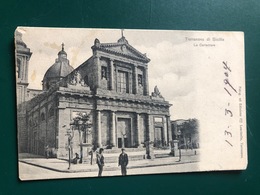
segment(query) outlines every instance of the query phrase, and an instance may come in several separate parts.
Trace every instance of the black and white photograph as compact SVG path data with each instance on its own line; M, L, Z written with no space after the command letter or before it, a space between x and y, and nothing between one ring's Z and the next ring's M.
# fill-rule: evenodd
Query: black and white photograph
M17 107L17 137L19 176L20 180L34 180L66 178L119 176L225 170L239 170L247 168L246 118L244 56L244 34L239 32L189 31L157 30L106 29L18 27L15 32L15 47Z

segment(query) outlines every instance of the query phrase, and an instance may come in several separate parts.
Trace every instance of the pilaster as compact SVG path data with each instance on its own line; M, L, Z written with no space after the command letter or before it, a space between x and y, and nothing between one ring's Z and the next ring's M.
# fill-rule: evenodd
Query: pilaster
M115 120L116 120L115 116L115 112L113 111L111 111L111 128L110 126L111 132L111 143L113 147L116 146L116 129Z
M96 79L96 83L95 85L98 89L101 85L101 71L100 60L100 56L96 55L94 59L94 63L96 68L95 69Z
M148 138L147 136L147 141L154 141L154 132L152 128L153 127L151 123L152 122L151 117L148 113L147 118L147 134Z
M133 93L136 94L138 93L138 78L137 69L137 65L134 65L134 69L133 74L134 79L132 80L134 80L133 87Z
M112 59L110 59L110 89L113 90L114 90L114 63Z
M97 131L97 143L98 147L102 147L102 142L101 127L101 112L102 111L98 110L96 112L96 121L97 125L96 123Z
M137 142L136 142L139 147L141 144L141 136L140 121L140 115L138 112L136 115L136 126L137 138Z
M144 69L144 95L147 95L145 96L149 95L149 89L148 74L148 69L146 66Z
M166 116L167 124L168 138L168 139L169 144L172 140L172 131L171 127L170 116Z
M164 137L164 141L167 145L168 141L168 134L167 123L167 119L165 115L163 118L163 129ZM163 144L164 146L164 143Z

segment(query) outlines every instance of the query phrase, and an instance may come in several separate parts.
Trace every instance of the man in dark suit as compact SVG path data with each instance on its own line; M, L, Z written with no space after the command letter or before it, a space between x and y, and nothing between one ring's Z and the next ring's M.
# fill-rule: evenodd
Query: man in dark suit
M104 164L104 160L103 151L105 149L101 148L99 149L99 153L97 153L97 156L96 161L98 165L99 170L98 175L98 177L101 177L102 175L103 168Z
M121 166L121 172L124 177L127 173L126 166L127 168L128 162L128 156L125 152L125 149L122 148L122 152L119 156L119 161L118 166Z

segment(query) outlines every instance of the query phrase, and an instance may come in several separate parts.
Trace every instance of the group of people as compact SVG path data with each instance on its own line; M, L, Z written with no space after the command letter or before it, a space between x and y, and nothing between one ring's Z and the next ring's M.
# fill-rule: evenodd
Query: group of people
M118 166L121 166L121 172L123 176L127 175L128 156L125 152L125 149L123 148L120 150L122 151L120 155L119 156L118 162ZM104 164L105 161L104 160L103 151L105 150L102 148L101 147L97 153L96 158L96 162L98 166L99 170L98 173L98 177L101 177L102 175ZM74 158L70 161L74 164L78 164L78 162L80 159L80 158L78 153L75 153L75 158ZM45 153L47 160L49 157L49 148L48 144L45 148Z
M120 155L119 156L118 162L118 166L121 166L121 172L123 176L127 175L128 156L125 152L125 149L122 148L121 151L122 151ZM100 148L98 154L97 152L96 162L98 166L99 170L98 175L98 177L101 177L102 175L104 164L104 158L103 153L104 149L102 148Z

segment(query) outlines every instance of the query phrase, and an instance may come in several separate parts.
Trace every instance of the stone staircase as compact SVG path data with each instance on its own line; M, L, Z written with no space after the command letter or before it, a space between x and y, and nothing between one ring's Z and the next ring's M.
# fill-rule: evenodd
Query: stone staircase
M135 161L142 160L146 159L146 148L125 148L125 152L129 155L128 156L129 161ZM117 163L118 161L119 156L121 152L121 149L119 148L114 148L110 149L104 149L103 153L105 160L105 164L108 163ZM154 149L154 157L157 158L164 158L171 157L170 153L170 149ZM86 159L83 159L83 163L90 163L91 159L91 158L90 154ZM93 156L93 163L96 163L96 153L94 153ZM63 160L68 160L68 158L59 158Z
M121 151L121 148L113 148L111 149L104 149L104 153L103 151L104 154L119 153L120 155ZM145 148L125 148L125 152L129 153L134 152L138 152L145 151Z
M144 148L125 148L125 152L129 155L128 156L129 161L136 161L146 159L146 149ZM114 163L118 162L118 158L121 152L121 149L119 148L115 148L113 149L105 149L103 154L105 158L105 163ZM161 150L154 150L154 154L155 158L163 158L170 157L169 152L170 154L170 150L168 149L163 149L165 150L159 149Z
M130 161L141 160L145 159L146 153L146 152L145 148L126 148L125 151L128 155L129 162ZM114 163L118 162L118 158L121 152L121 149L119 148L115 148L113 149L105 149L103 154L105 158L105 163Z

